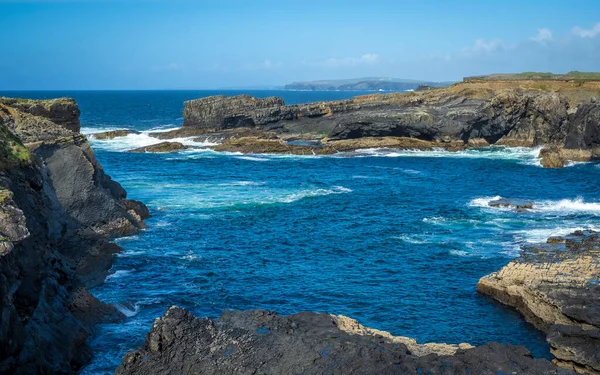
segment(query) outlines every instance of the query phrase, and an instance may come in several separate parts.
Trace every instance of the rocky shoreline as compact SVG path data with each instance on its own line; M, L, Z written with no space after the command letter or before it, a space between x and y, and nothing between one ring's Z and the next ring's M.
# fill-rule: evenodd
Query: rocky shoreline
M554 367L548 360L532 358L531 354L523 347L490 343L474 348L467 344L456 345L436 344L417 344L413 339L393 336L388 333L364 327L348 317L306 312L284 317L272 312L257 310L241 312L225 311L218 320L195 318L191 313L178 307L170 307L162 318L156 320L142 347L127 354L115 372L116 375L157 374L329 374L532 374L571 374L570 371Z
M600 273L600 241L598 233L591 231L578 231L564 237L550 237L546 243L525 247L520 257L497 272L482 278L477 285L478 291L520 311L526 319L547 334L554 360L534 359L524 347L490 343L477 347L468 345L420 344L409 338L392 336L388 333L364 327L350 318L309 312L283 317L271 312L257 310L240 312L226 311L216 320L195 318L191 313L178 307L170 307L162 318L157 319L142 346L126 355L116 373L120 375L186 373L304 373L308 374L335 373L379 374L383 373L428 374L599 374L600 335L598 327L600 292L598 284Z
M86 341L98 323L118 321L125 318L117 309L96 299L87 289L103 282L112 264L113 258L120 248L108 240L112 237L134 233L145 227L144 220L150 215L143 203L127 199L126 190L104 173L85 137L79 133L79 108L72 99L30 100L0 98L0 313L2 317L0 328L0 373L28 374L37 373L73 373L85 366L93 354Z
M595 231L580 231L564 237L551 237L547 243L525 248L520 257L499 271L480 279L476 290L520 311L524 317L547 335L555 360L536 359L523 347L489 343L481 346L436 344L417 344L415 340L364 327L348 317L306 312L285 317L266 311L224 312L219 319L201 319L176 306L156 320L142 347L127 354L116 374L225 373L301 373L562 374L600 374L600 285L600 239ZM103 172L85 136L79 133L79 109L71 98L42 101L0 98L0 294L2 323L0 327L0 373L73 373L79 371L93 356L86 341L98 323L115 322L125 318L117 309L96 299L87 289L104 282L119 247L109 241L111 237L132 234L144 228L149 212L143 203L128 199L124 189ZM287 106L278 98L257 99L246 96L205 98L185 103L183 128L151 135L166 141L131 151L136 152L171 152L189 147L169 139L185 137L217 137L222 140L213 150L258 153L328 154L366 148L387 148L454 151L490 145L544 146L542 165L561 168L568 160L591 160L600 156L600 109L591 88L558 93L511 86L491 89L464 82L449 88L406 94L373 95L344 101ZM524 210L532 208L530 201L504 200L489 205ZM106 140L136 133L132 131L115 131L94 136Z
M166 132L149 133L154 137L164 140L185 137L195 137L199 140L220 139L220 144L211 148L217 151L252 153L326 154L369 148L390 148L423 150L440 149L455 151L491 145L533 147L548 146L540 155L543 166L553 168L562 167L570 161L588 161L600 158L600 105L597 101L600 91L600 84L596 82L575 83L546 81L496 81L492 82L466 81L446 88L404 93L378 94L360 96L347 100L288 105L280 97L256 98L246 95L227 97L221 95L186 101L184 105L182 128ZM115 131L96 135L100 138L119 136ZM298 141L310 142L301 145Z
M600 299L600 242L599 233L592 231L578 231L564 237L550 237L546 243L526 247L519 257L500 270L481 279L477 285L478 291L518 310L526 319L540 330L545 332L557 365L587 374L600 374Z

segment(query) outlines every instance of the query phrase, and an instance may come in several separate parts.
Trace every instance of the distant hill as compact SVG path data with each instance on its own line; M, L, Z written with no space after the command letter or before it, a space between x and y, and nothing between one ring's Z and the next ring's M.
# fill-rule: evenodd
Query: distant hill
M401 91L414 90L423 85L433 87L446 87L454 82L435 82L405 79L378 77L365 77L361 78L336 80L325 80L301 82L295 82L285 85L283 89L290 90L317 91Z

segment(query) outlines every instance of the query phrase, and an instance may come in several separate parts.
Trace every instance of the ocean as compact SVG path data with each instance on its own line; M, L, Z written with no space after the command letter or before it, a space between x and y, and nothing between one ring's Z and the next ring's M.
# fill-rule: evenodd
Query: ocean
M123 185L130 198L145 202L153 214L145 231L116 241L123 247L106 282L91 291L101 300L115 304L128 317L123 323L102 325L90 341L96 356L83 374L111 374L126 352L141 345L154 320L173 304L188 308L199 317L218 317L223 310L267 309L283 314L309 310L345 315L358 320L363 325L426 342L469 343L476 345L492 341L526 346L536 357L549 357L549 348L542 334L524 321L518 313L476 293L476 283L481 277L498 270L519 254L520 246L583 228L600 229L599 163L577 163L557 171L540 167L536 149L494 147L460 152L371 150L328 156L252 155L193 150L170 154L128 153L128 149L161 142L148 136L148 132L182 126L183 101L211 95L247 93L259 97L281 95L288 104L348 98L360 92L228 91L99 91L47 92L0 92L0 95L33 98L74 97L80 105L82 126L106 172ZM535 208L529 212L489 208L486 204L497 196L535 200ZM123 128L136 129L143 133L101 142L93 138L93 132ZM211 144L183 139L184 143L198 146Z

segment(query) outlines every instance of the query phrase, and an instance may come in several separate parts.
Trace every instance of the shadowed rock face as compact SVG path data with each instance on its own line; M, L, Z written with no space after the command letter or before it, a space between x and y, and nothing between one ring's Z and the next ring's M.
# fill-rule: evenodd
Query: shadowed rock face
M419 345L412 339L392 336L388 333L360 326L356 321L345 317L306 312L286 317L260 310L241 312L226 311L218 320L198 319L188 312L178 307L171 307L162 318L156 320L142 347L127 354L115 373L119 375L198 374L467 374L567 374L571 372L553 367L548 360L533 359L525 348L491 343L475 348L463 344L459 347L442 344Z
M600 240L597 232L590 231L578 231L568 236L549 238L548 243L535 245L524 249L520 257L500 270L481 279L478 284L478 291L520 311L524 317L538 328L548 333L547 339L558 364L567 368L573 368L580 372L590 374L600 374L600 310L598 304L600 300Z
M92 354L85 341L97 323L118 321L124 316L113 307L100 302L87 289L102 282L108 273L114 256L121 248L107 241L107 236L133 233L144 226L143 218L148 217L147 208L140 202L127 200L125 190L102 170L84 136L79 134L78 108L72 100L60 99L49 101L16 100L2 99L0 103L0 144L2 148L0 159L0 317L0 374L69 373L76 371L88 362Z
M231 97L218 96L188 101L184 105L184 126L179 133L191 133L193 128L199 132L211 132L242 127L256 127L264 130L285 133L308 133L319 134L333 140L367 137L409 137L429 141L461 141L466 144L483 140L488 144L500 144L514 146L530 146L553 144L575 149L592 149L600 147L600 105L590 100L573 104L567 97L555 92L514 89L493 90L484 88L471 89L466 86L457 85L451 88L418 92L363 96L347 100L285 106L282 99L276 97L256 99L246 95Z

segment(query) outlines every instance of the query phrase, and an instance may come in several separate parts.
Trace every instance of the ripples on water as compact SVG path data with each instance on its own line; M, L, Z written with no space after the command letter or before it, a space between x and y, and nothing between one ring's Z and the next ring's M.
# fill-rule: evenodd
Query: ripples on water
M128 318L121 324L102 325L91 343L97 355L84 374L112 373L125 352L141 344L154 319L174 304L191 309L198 316L216 317L225 309L267 309L286 314L309 310L348 315L368 326L415 338L419 341L480 344L490 341L525 345L538 356L549 355L543 335L524 322L520 315L476 293L475 286L479 278L502 267L518 254L520 244L539 241L580 228L599 228L600 200L597 193L600 170L597 164L578 164L559 170L540 169L536 150L496 148L449 153L388 150L367 150L335 156L245 155L204 150L165 155L126 153L122 151L157 141L148 137L147 130L171 128L180 124L182 100L203 95L192 93L67 93L79 100L86 133L93 133L105 128L133 128L147 132L110 141L90 140L104 169L126 188L130 197L146 202L154 216L148 220L148 229L137 235L117 240L123 248L106 283L92 290L100 299L115 304ZM524 213L487 207L487 202L500 196L535 200L535 209ZM283 93L290 103L318 99L318 94Z

